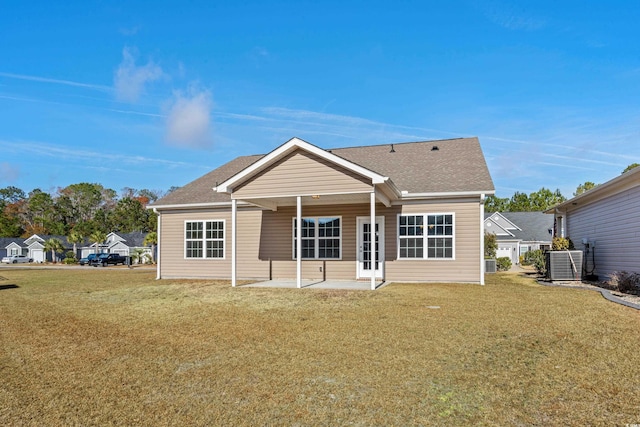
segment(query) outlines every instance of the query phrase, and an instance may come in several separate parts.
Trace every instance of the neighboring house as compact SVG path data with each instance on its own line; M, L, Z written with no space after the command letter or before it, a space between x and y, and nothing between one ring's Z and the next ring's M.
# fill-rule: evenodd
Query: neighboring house
M81 249L81 256L84 257L91 253L116 253L125 256L133 255L134 251L139 250L141 255L149 254L151 257L151 247L144 245L144 240L147 234L142 232L122 233L111 232L107 236L105 242L99 244L96 251L96 244L94 243Z
M46 240L53 238L59 239L64 248L64 252L56 254L56 258L63 259L67 251L73 249L73 245L68 242L66 236L50 235L39 235L35 234L25 239L18 239L7 247L7 251L22 251L21 253L33 259L34 262L40 263L53 261L50 251L45 251L44 249Z
M484 197L494 193L494 188L478 139L472 138L355 147L325 150L294 137L268 154L239 157L167 195L149 207L159 213L157 278L230 278L234 287L238 279L295 279L299 288L303 279L354 280L370 280L372 289L381 281L457 282L484 283L483 239Z
M556 222L556 230L560 236L571 238L577 250L585 250L586 273L599 275L601 280L606 280L615 271L623 271L640 273L640 215L640 167L631 170L611 180L560 204L546 212L554 215Z
M513 264L519 264L520 260L520 256L531 250L542 249L550 249L553 236L553 226L554 222L552 217L542 212L496 212L485 214L484 228L485 232L496 234L498 246L496 257L510 257Z
M0 258L13 255L26 255L26 250L23 245L24 239L22 238L6 238L2 237L0 240Z

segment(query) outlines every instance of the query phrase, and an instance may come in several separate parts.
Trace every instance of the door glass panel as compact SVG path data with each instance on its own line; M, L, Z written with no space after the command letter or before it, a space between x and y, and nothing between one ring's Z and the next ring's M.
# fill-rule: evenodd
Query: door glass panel
M371 256L371 235L370 233L371 227L369 223L363 223L363 233L362 237L363 247L363 269L367 271L371 270L372 263ZM379 239L378 232L379 228L378 224L375 224L375 250L376 258L375 269L378 270L380 257L379 252Z

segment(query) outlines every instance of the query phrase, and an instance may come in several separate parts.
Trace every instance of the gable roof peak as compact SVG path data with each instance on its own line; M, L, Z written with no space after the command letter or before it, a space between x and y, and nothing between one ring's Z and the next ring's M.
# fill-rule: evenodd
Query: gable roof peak
M299 149L301 149L340 166L371 179L373 184L380 184L388 182L389 178L381 175L373 171L324 149L296 137L289 139L289 140L255 162L248 167L240 171L222 183L219 183L214 189L214 191L225 193L232 192L234 187L248 179L279 160Z

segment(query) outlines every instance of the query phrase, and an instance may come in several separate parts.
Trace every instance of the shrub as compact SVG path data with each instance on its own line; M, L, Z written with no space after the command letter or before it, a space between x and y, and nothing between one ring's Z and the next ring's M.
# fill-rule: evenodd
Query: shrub
M65 264L73 264L77 263L77 258L76 260L74 252L70 250L65 253L65 258L61 261Z
M542 275L546 275L546 261L544 251L539 249L535 250L532 250L525 253L524 258L523 265L533 265L535 268L538 274Z
M640 295L640 274L631 272L621 271L619 272L612 272L610 279L610 285L615 289L621 292L626 293Z
M496 259L496 267L498 271L506 271L510 269L512 265L512 260L508 257L500 257Z
M497 249L498 247L496 234L492 233L485 233L484 244L484 254L485 258L495 258Z
M571 250L575 249L573 243L570 238L558 237L554 237L552 240L552 250L556 251L567 250Z

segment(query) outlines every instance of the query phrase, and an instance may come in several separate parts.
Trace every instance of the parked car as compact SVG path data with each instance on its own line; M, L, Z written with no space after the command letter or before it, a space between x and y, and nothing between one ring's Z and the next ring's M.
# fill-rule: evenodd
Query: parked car
M82 266L91 264L91 261L99 256L101 254L97 254L93 253L91 254L90 254L86 257L80 259L78 262Z
M8 264L25 263L29 263L33 262L33 259L28 257L24 255L13 255L2 258L1 262L4 263Z
M104 268L108 265L115 265L120 264L124 265L128 263L128 258L115 253L111 253L109 254L101 254L97 257L91 260L90 265L95 266L102 265Z

